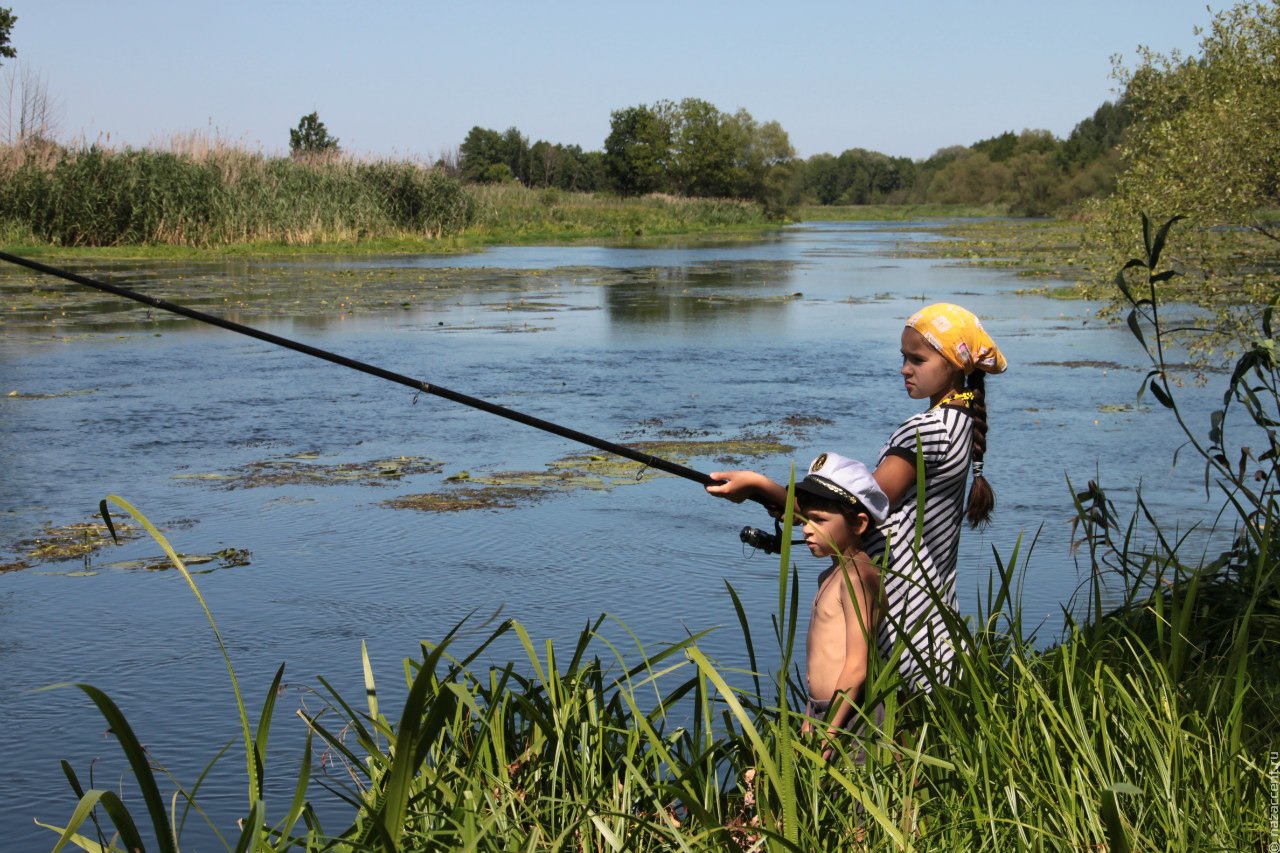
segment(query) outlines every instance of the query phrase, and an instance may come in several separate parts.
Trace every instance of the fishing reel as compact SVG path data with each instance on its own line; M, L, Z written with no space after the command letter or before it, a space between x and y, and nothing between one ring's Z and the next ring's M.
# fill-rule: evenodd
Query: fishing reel
M766 554L777 554L781 553L782 531L782 524L780 519L774 518L774 533L769 533L756 527L748 526L743 527L739 535L741 542ZM805 539L792 540L791 544L803 544Z

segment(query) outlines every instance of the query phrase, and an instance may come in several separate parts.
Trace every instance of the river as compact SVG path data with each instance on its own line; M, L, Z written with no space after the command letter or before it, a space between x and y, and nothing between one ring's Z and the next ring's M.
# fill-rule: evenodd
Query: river
M476 487L477 478L535 471L584 450L562 439L270 345L12 270L0 270L9 304L0 346L0 562L24 559L23 543L47 528L92 521L99 500L118 493L150 516L183 554L248 551L247 561L223 558L193 568L254 708L280 662L288 665L276 723L287 746L321 674L354 700L362 697L361 641L385 685L402 684L400 661L469 616L463 641L484 635L494 614L519 619L535 639L567 642L600 613L609 613L650 645L719 625L702 646L728 666L747 666L725 581L737 589L763 637L777 600L777 559L743 551L738 528L769 523L759 506L712 500L693 482L648 473L512 498L511 505L445 513L392 507L390 498ZM738 443L688 462L702 472L740 464L781 477L828 449L873 462L892 428L920 406L902 392L897 347L903 319L926 301L955 301L977 312L1007 355L1011 370L988 381L990 429L986 471L998 495L995 522L963 536L959 596L969 612L984 593L995 550L1007 558L1019 537L1040 537L1023 578L1024 619L1048 643L1061 632L1062 611L1085 578L1070 550L1073 511L1067 484L1099 479L1128 507L1139 482L1160 515L1186 526L1210 513L1195 464L1171 467L1178 438L1167 412L1134 401L1146 358L1127 330L1095 319L1096 305L1014 293L1026 284L1011 273L915 257L901 247L937 236L887 223L804 223L756 241L661 248L517 247L465 255L79 264L75 269L155 292L299 340L613 440L712 441L765 437L795 449L750 457ZM33 561L0 575L0 750L0 832L6 850L47 849L56 837L32 822L65 823L75 802L57 762L63 758L102 787L121 787L141 807L101 717L78 689L40 690L64 682L89 682L113 696L153 755L188 783L237 728L228 676L200 607L178 573L128 566L161 550L141 537L70 561ZM243 760L233 748L207 784L203 802L225 823L243 805ZM347 464L320 478L262 479L273 471ZM796 561L808 585L821 565L801 553ZM408 455L418 464L396 479L384 474ZM1193 423L1211 396L1190 390ZM288 789L288 757L274 782ZM372 460L372 484L357 478Z

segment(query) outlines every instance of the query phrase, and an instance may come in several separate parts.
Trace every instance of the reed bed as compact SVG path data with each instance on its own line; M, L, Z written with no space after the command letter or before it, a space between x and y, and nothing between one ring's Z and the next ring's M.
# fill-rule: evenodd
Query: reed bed
M1259 318L1264 341L1239 360L1206 443L1186 428L1164 373L1163 332L1154 291L1166 227L1146 238L1147 256L1126 267L1147 271L1149 296L1117 278L1133 305L1130 326L1153 360L1143 388L1165 406L1224 493L1234 541L1226 553L1193 561L1141 501L1126 520L1096 482L1074 495L1081 560L1089 579L1061 637L1046 645L1024 626L1018 593L1035 545L1018 540L1004 557L994 553L986 593L975 615L951 618L958 654L953 673L931 672L932 693L905 697L893 666L873 661L867 706L882 705L883 721L864 716L862 737L842 740L832 761L822 760L820 744L800 736L803 683L794 657L806 610L786 545L780 558L772 638L753 637L740 598L730 584L725 592L738 614L743 647L733 660L711 660L694 635L658 648L623 649L607 639L602 616L566 652L538 642L517 622L506 622L472 648L457 649L461 625L404 662L405 699L393 713L380 705L376 674L364 656L365 697L355 704L321 680L326 708L305 714L307 745L289 776L297 781L290 801L266 803L262 782L280 672L253 723L216 626L240 712L248 807L237 827L215 827L229 850L787 850L1245 850L1280 844L1276 825L1280 680L1280 591L1276 554L1280 506L1280 457L1274 432L1248 468L1225 464L1226 422L1264 426L1274 420L1280 386L1269 309ZM102 711L129 760L139 795L128 803L113 791L84 789L70 765L64 765L78 800L57 841L87 850L181 849L183 819L198 803L198 786L180 787L168 808L150 756L110 698L88 685L80 686ZM352 815L342 826L322 827L310 797L314 746L340 758L351 782L337 791ZM198 589L167 541L126 501L111 498L162 544L204 605ZM516 638L521 658L499 666L482 663L496 640ZM1126 594L1119 608L1105 609L1102 590L1119 582Z
M441 169L406 160L371 160L337 154L297 158L264 155L224 141L194 135L171 140L167 148L115 149L94 145L72 149L44 141L0 148L0 237L6 244L64 247L168 246L202 249L236 246L285 247L378 244L428 251L447 237L448 247L586 238L624 240L710 232L750 232L773 226L758 203L726 199L692 199L657 195L631 200L600 194L528 189L518 184L464 185Z
M592 238L625 241L685 234L737 232L750 233L777 226L778 222L767 219L761 205L755 202L733 199L699 199L657 194L636 198L626 198L598 193L572 193L554 189L530 189L514 183L470 186L469 190L478 205L477 222L467 234L481 242L512 243Z
M176 147L176 151L145 149L113 150L96 146L73 149L46 144L0 149L0 222L7 233L28 234L37 242L62 247L96 247L130 245L166 245L204 248L253 243L293 246L411 236L427 240L458 233L474 221L475 203L458 181L441 171L407 162L361 160L336 156L309 158L271 157L226 145Z

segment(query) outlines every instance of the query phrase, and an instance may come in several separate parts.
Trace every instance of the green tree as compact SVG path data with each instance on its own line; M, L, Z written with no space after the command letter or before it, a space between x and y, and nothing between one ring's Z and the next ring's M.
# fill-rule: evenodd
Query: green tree
M1132 113L1122 98L1118 103L1105 102L1089 117L1077 124L1062 146L1062 158L1065 165L1083 167L1105 158L1120 145L1125 130L1131 122Z
M1163 55L1143 47L1133 71L1117 66L1116 75L1124 86L1124 103L1133 115L1120 147L1128 165L1117 181L1115 194L1101 207L1091 235L1109 248L1114 261L1135 255L1131 223L1138 210L1154 221L1163 221L1176 214L1187 216L1189 226L1176 229L1165 253L1179 265L1183 275L1174 282L1181 296L1217 309L1217 332L1233 335L1239 315L1226 305L1268 301L1280 288L1275 259L1280 232L1273 214L1280 201L1280 3L1242 3L1217 14L1201 36L1199 56Z
M573 186L568 188L588 192L602 191L608 187L609 181L604 152L600 151L581 151L577 146L573 146L577 151L574 157L577 163Z
M522 183L528 185L530 181L530 163L528 138L521 133L516 127L511 126L501 136L499 149L502 160L508 167L512 175Z
M790 201L797 201L803 176L799 164L794 164L795 152L784 129L775 121L759 123L744 109L724 118L734 139L735 153L735 184L732 195L755 199L771 205L782 201L775 197L780 187L786 186L791 194L797 196ZM784 172L786 181L777 180Z
M555 144L539 139L530 147L528 152L529 174L528 186L540 188L555 188L570 191L594 191L598 186L598 177L580 146Z
M463 179L472 182L488 182L491 167L504 163L503 143L502 136L495 130L473 126L459 148L459 166Z
M801 179L801 189L805 198L823 205L832 205L836 203L841 191L838 176L838 163L836 157L828 153L812 155L804 164Z
M1280 5L1245 3L1216 15L1210 29L1203 35L1199 58L1184 59L1176 53L1166 57L1143 49L1139 67L1131 74L1120 73L1134 121L1123 147L1130 164L1118 188L1125 201L1141 202L1152 220L1162 220L1178 212L1207 224L1261 224L1254 221L1258 209L1280 205L1280 23Z
M16 50L11 46L10 41L13 26L18 19L12 13L11 9L5 8L0 8L0 57L13 58L16 56Z
M1054 152L1025 150L1014 154L1006 163L1008 183L1001 200L1007 204L1011 213L1021 216L1048 216L1059 206L1060 187L1064 181L1064 175L1057 162Z
M544 140L538 140L530 146L529 151L530 175L529 186L540 188L556 187L561 167L560 147Z
M1002 162L1008 160L1014 155L1018 142L1018 136L1010 131L1006 131L998 136L976 142L969 147L973 151L986 154L992 162Z
M655 108L642 105L615 111L611 115L610 132L605 142L604 165L614 189L622 195L640 195L667 190L669 186L668 168L672 155L672 129L663 104Z
M672 157L668 172L674 189L684 195L700 197L728 197L736 194L736 159L739 149L745 146L739 132L714 105L702 99L686 98L673 110L672 133Z
M836 203L858 205L884 202L892 195L907 187L914 174L914 169L909 158L892 158L882 153L863 149L852 149L844 151L836 161L839 190Z
M469 132L459 149L460 167L463 178L471 182L490 183L517 180L526 185L532 185L534 167L527 138L514 126L501 133L495 130L475 126Z
M338 153L338 139L331 136L315 111L302 117L297 127L290 130L290 152L293 157L302 157Z
M759 123L743 108L729 115L703 99L687 98L676 104L666 100L616 111L611 115L611 129L601 158L612 187L624 196L666 191L697 197L727 197L751 199L762 203L770 215L780 216L798 200L803 170L794 162L794 151L786 133L776 121Z
M982 205L995 204L1006 195L1010 181L1010 172L1007 164L993 162L986 153L963 149L959 155L948 159L945 164L933 174L927 188L925 200L937 203Z

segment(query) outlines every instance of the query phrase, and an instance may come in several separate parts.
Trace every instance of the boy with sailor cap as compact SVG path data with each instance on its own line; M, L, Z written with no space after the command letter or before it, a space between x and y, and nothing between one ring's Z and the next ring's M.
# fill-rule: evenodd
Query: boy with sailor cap
M823 453L813 461L805 478L795 486L796 509L803 522L804 541L815 557L831 557L831 565L819 575L807 640L808 716L826 721L826 759L833 754L832 740L842 731L851 729L856 705L862 701L869 663L869 649L874 642L882 608L880 571L863 550L862 536L886 520L890 503L865 464L833 453ZM801 731L808 733L813 725L807 721Z

